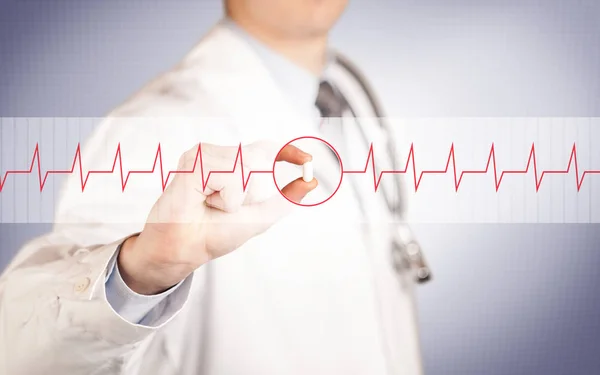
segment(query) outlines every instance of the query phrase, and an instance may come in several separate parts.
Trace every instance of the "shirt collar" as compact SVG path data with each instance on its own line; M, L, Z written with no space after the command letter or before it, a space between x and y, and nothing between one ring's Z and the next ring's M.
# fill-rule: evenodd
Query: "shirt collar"
M284 93L291 99L294 104L307 111L314 111L316 99L317 98L321 77L315 75L311 72L295 63L252 36L243 29L230 18L223 19L223 25L230 29L245 40L257 53L276 82L281 88ZM328 63L325 65L329 65L332 59L328 57Z

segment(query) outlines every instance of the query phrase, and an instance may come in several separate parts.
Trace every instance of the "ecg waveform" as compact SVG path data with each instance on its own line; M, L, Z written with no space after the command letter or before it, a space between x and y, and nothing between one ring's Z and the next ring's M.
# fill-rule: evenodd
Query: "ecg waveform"
M273 173L272 170L259 170L249 171L246 177L244 170L242 144L238 146L236 156L231 170L213 170L205 174L203 160L201 143L198 146L194 163L190 170L180 170L168 171L165 179L165 171L163 165L162 149L159 142L151 170L132 170L125 173L123 166L123 161L120 142L116 150L111 169L103 170L91 170L86 173L83 172L83 165L81 155L81 144L78 144L70 169L60 170L49 170L44 173L42 172L39 147L37 143L28 169L24 170L10 170L5 172L3 177L0 181L0 191L1 193L9 175L14 174L32 174L36 169L38 178L40 192L42 192L49 176L55 174L66 174L79 173L81 186L81 191L84 192L89 180L90 176L94 174L114 174L118 166L121 182L121 188L124 192L131 176L135 174L154 174L158 166L161 178L161 187L164 192L172 175L179 174L187 174L194 173L199 164L201 179L202 177L202 188L205 189L212 174L231 174L236 172L238 165L240 166L240 170L243 190L245 191L249 182L251 175L258 173Z
M558 170L538 170L535 143L532 143L525 168L520 170L508 170L500 171L497 167L495 146L492 142L484 169L477 170L465 170L459 171L456 161L454 142L451 145L444 169L418 171L414 143L411 144L407 159L403 169L399 170L382 170L378 172L376 167L374 147L371 143L364 167L360 170L341 170L345 174L367 174L370 167L372 172L374 188L376 193L383 177L388 174L413 174L414 192L418 191L424 176L451 173L454 178L454 188L457 193L466 175L492 173L494 177L494 187L497 193L506 175L533 173L535 191L538 192L545 176L553 174L569 174L573 168L577 191L580 191L586 176L593 174L600 174L600 170L580 170L577 158L577 146L573 144L566 169ZM78 173L80 178L81 191L84 192L91 176L98 174L110 174L119 173L121 182L121 188L124 192L131 176L139 174L153 174L158 170L160 174L162 191L165 190L171 177L177 174L195 173L198 167L201 176L203 189L205 189L211 176L215 174L235 174L239 166L243 191L247 189L252 174L273 174L274 170L244 170L242 144L239 145L232 168L228 170L214 170L206 172L203 165L202 144L198 145L195 160L191 170L182 170L164 171L161 146L159 142L151 169L124 171L121 144L117 146L111 169L102 170L92 170L84 172L81 154L81 144L78 144L70 169L42 171L39 144L36 144L28 169L6 171L0 180L0 191L1 193L9 176L15 175L36 173L39 183L39 191L43 191L49 176L59 174L69 174Z
M406 174L412 169L414 189L417 193L424 175L445 174L449 173L450 165L452 163L452 172L454 179L454 188L457 193L464 176L470 174L486 174L490 173L490 167L494 176L495 188L497 193L504 177L511 174L528 174L532 168L535 184L535 191L539 191L543 179L546 175L553 174L569 174L573 165L575 170L575 181L578 193L586 176L592 174L600 174L600 170L585 170L580 174L577 158L577 152L576 143L573 144L566 169L562 170L547 170L539 171L537 164L537 160L535 148L535 143L532 143L525 168L521 170L509 170L499 171L497 167L495 146L492 142L484 169L478 170L464 170L458 173L456 160L454 143L452 143L450 149L444 169L436 170L424 170L419 173L417 169L414 144L411 144L406 164L403 170L383 170L378 173L376 169L373 144L371 143L365 166L362 170L345 170L344 173L366 174L370 163L373 174L373 181L376 192L385 174Z

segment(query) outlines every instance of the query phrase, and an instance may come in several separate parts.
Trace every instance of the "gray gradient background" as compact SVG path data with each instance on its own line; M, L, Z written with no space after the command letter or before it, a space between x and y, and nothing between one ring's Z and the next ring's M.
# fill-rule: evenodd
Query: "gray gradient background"
M333 34L332 43L352 57L370 76L391 116L480 116L499 117L538 116L600 116L600 3L596 0L420 0L354 0ZM434 282L419 289L419 297L425 365L428 374L474 375L487 374L600 374L600 272L600 225L422 225L415 227L436 274ZM152 77L173 65L221 15L220 1L184 0L43 0L0 1L0 116L102 116ZM49 229L48 225L4 224L0 226L0 267L4 265L24 241Z

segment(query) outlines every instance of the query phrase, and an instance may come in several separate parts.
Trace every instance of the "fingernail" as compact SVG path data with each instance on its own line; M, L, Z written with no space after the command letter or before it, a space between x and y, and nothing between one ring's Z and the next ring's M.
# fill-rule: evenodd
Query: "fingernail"
M303 158L304 158L305 162L312 161L312 155L301 150Z

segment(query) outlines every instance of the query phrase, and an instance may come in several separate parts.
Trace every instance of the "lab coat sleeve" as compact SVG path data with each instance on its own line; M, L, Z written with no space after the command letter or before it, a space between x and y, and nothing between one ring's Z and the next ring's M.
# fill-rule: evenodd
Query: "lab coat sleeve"
M184 305L191 285L191 277L179 287L179 295L164 299L155 308L155 312L148 318L152 325L132 324L115 312L106 299L105 285L107 266L122 240L107 244L84 248L68 244L60 233L54 232L29 243L22 251L32 254L0 278L0 374L27 374L50 373L91 374L106 366L106 374L119 369L140 345L143 340L149 339L155 331L165 326Z
M132 177L125 191L121 191L120 173L92 175L83 192L79 175L73 174L66 179L57 206L54 227L49 234L36 238L23 247L0 277L0 374L112 374L127 373L135 364L158 330L168 329L168 324L183 308L189 298L193 275L189 277L171 294L160 301L144 318L144 324L134 324L116 312L107 299L105 286L111 262L124 239L142 230L149 211L162 192L159 183L152 184L138 176ZM108 170L114 161L116 146L121 144L124 170L148 169L148 158L151 165L157 144L159 133L134 127L125 126L122 121L107 119L97 126L82 148L81 165L84 170ZM167 169L178 160L165 152L163 156ZM172 147L176 155L182 151ZM147 126L147 121L142 121L141 126Z
M122 317L130 322L148 326L155 326L157 321L161 316L161 302L174 293L177 294L185 293L185 289L179 291L179 287L185 282L183 281L163 292L155 295L140 295L129 288L122 278L116 261L120 247L109 264L108 269L109 275L105 285L107 299L112 308ZM176 294L173 298L180 300Z

